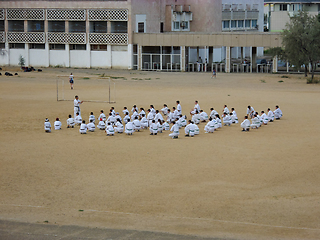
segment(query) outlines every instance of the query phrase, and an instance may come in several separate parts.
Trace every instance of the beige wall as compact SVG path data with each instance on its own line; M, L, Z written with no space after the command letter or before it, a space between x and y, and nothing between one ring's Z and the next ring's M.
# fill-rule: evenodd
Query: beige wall
M227 33L205 34L183 33L172 33L150 34L142 34L134 33L133 36L133 44L137 44L141 46L188 46L192 47L203 46L213 46L218 47L222 46L231 47L281 47L281 39L279 33Z

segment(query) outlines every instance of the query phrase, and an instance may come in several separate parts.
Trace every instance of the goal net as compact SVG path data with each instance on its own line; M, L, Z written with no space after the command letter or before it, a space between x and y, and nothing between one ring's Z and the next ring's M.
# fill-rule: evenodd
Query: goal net
M116 103L116 83L109 77L96 77L92 76L88 77L80 77L75 79L73 91L70 86L69 80L69 76L63 75L58 75L56 81L57 101L73 101L75 95L78 95L81 100L85 102L95 102L112 103Z

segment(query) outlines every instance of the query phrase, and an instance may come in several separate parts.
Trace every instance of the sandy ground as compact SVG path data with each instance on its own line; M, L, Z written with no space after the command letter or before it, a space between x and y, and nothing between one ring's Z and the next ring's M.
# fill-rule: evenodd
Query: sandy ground
M294 75L284 78L277 74L218 74L217 79L210 79L210 73L168 73L125 71L111 71L99 69L45 69L40 73L22 73L12 77L0 76L0 119L2 124L0 131L0 219L34 223L87 226L91 227L154 231L212 237L242 239L320 239L320 197L319 132L320 85L307 85L302 75ZM56 75L69 75L71 70L75 76L75 89L71 91L65 84L65 98L72 99L77 93L82 100L107 100L107 83L103 80L95 80L99 74L124 77L116 79L116 104L84 102L81 107L83 119L87 120L91 110L98 117L100 109L108 111L112 105L119 112L126 106L131 109L133 103L146 109L151 103L159 110L165 102L170 107L175 106L175 100L181 100L183 114L188 114L197 98L202 109L209 112L210 106L221 112L224 104L235 108L241 121L245 115L247 105L251 105L258 111L272 109L278 104L284 113L283 119L246 133L242 132L239 124L223 128L212 134L204 134L204 123L200 124L200 135L193 138L186 138L181 129L179 139L174 140L168 137L168 132L151 137L148 130L128 136L121 134L109 138L103 131L80 135L78 128L66 129L66 117L73 112L73 103L69 101L56 101ZM60 131L54 131L50 134L44 133L43 124L47 116L53 126L55 117L60 117L64 128Z

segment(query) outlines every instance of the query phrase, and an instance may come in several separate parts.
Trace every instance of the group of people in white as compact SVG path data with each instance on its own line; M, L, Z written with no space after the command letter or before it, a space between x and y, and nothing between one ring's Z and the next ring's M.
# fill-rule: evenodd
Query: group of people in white
M114 136L115 133L124 133L131 136L134 132L139 132L143 129L149 129L151 135L156 135L165 131L170 131L169 136L174 139L178 138L181 128L184 128L185 136L192 137L199 134L199 123L206 123L204 129L206 133L212 133L223 126L230 126L238 123L237 113L233 107L230 112L226 104L224 106L221 117L215 109L211 107L209 115L200 108L198 101L195 101L195 107L190 111L191 119L187 121L186 115L183 115L180 101L176 101L176 106L171 109L165 104L161 110L156 110L152 104L146 112L143 107L139 108L135 105L132 108L130 113L126 106L122 109L123 117L111 107L107 116L102 109L96 123L96 118L91 111L88 125L81 117L80 105L84 102L80 100L78 96L75 96L74 105L74 116L69 115L67 121L67 128L73 128L80 125L79 131L82 135L88 132L94 132L96 129L103 130L107 133L107 136ZM282 117L282 112L278 105L273 112L268 107L268 114L261 110L261 115L256 112L252 106L248 106L247 110L247 114L241 124L242 131L249 131L250 128L257 128ZM44 124L45 132L51 132L51 125L47 117ZM54 126L54 130L60 130L62 126L61 120L57 117ZM251 117L251 123L248 118Z

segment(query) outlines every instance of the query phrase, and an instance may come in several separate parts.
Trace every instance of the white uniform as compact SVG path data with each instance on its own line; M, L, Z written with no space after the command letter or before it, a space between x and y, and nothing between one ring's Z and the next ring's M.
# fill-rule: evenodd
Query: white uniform
M121 123L117 121L114 128L115 132L122 133L123 133L124 129L123 124L121 124Z
M226 106L224 109L224 113L225 113L229 114L230 112L228 108Z
M79 115L80 116L81 116L81 112L80 107L81 101L78 99L79 100L75 99L74 100L74 117L76 117L76 114L78 111Z
M168 107L165 107L161 109L161 112L165 115L169 114L168 113Z
M192 138L195 134L195 124L189 123L191 124L186 125L185 130L185 134L191 136Z
M179 121L182 127L185 127L187 124L187 122L185 118L185 115L183 115L183 116L179 118Z
M192 120L195 124L199 124L200 122L200 114L195 114L192 116Z
M117 122L118 120L119 119L122 123L122 119L120 115L118 114L116 114L115 118Z
M274 116L276 119L280 119L282 116L282 110L281 112L280 108L276 108L274 112Z
M125 118L124 116L123 120L125 124L129 122L130 120L130 116L129 115L125 115Z
M199 135L199 131L200 133L199 128L196 124L192 124L195 126L195 135Z
M236 110L232 111L232 118L231 116L232 120L232 123L238 123L238 119L236 111L234 111Z
M116 122L116 118L114 116L110 115L109 116L106 122L109 123L109 121L112 125Z
M212 110L210 114L210 117L213 118L216 116L214 115L218 115L218 112L214 110Z
M261 116L261 118L264 124L267 124L269 121L268 117L264 112Z
M95 116L94 115L90 115L89 118L89 123L90 123L92 119L94 124L95 122Z
M51 132L51 126L50 122L45 122L44 125L44 130L47 132Z
M122 114L126 115L127 112L129 115L129 111L126 109L125 109L121 111L124 113Z
M106 129L107 135L114 135L114 129L112 125L108 125Z
M180 111L176 110L173 112L173 116L174 120L179 118L180 113L178 112Z
M99 128L101 130L105 130L105 128L106 126L104 121L99 121L99 124L98 122L97 128Z
M134 119L136 120L133 120L133 123L132 121L134 128L135 131L140 131L141 127L141 123L138 119Z
M163 129L163 125L160 124L160 122L157 122L158 132L162 133Z
M152 121L154 118L154 114L150 111L147 116L147 118L149 126L151 125Z
M76 124L79 125L82 123L82 119L80 115L79 115L74 118L76 119L74 119Z
M182 109L180 103L179 105L178 103L176 108L180 115L182 113Z
M174 113L170 112L167 117L167 121L170 123L172 123L174 120L173 114Z
M197 103L194 107L193 111L191 111L191 114L195 114L197 109L198 112L199 113L201 109L200 108L199 104Z
M151 134L157 134L158 130L158 128L157 123L151 123L149 129Z
M168 131L170 130L170 126L168 122L164 122L163 125L163 130Z
M141 128L147 128L148 126L148 121L146 117L142 117L141 122L140 120L141 126Z
M204 129L205 131L205 132L209 133L213 133L215 129L215 122L211 121L209 121L206 125Z
M172 133L168 135L173 138L178 138L179 134L179 125L178 124L174 124L171 128L170 130Z
M54 125L55 130L61 130L61 127L62 125L60 121L56 121L55 120Z
M88 131L93 132L95 131L95 124L93 122L89 122L87 125Z
M136 116L140 116L139 115L137 111L134 111L131 117L132 122L134 120Z
M232 120L230 116L231 115L225 115L223 118L223 122L225 126L230 126L232 124Z
M84 123L83 122L80 126L79 132L82 134L86 134L87 130L87 125Z
M142 119L142 115L146 115L145 111L143 110L141 110L139 114L139 115Z
M75 123L74 118L68 118L67 121L67 126L72 127L76 126L75 125Z
M156 114L156 110L154 108L150 108L150 112L153 113L154 116Z
M274 121L274 114L271 110L269 111L268 112L268 117L269 121Z
M133 107L131 110L132 113L136 112L135 111L136 109L137 113L139 109L137 108L139 107Z
M205 112L201 112L200 115L200 121L207 121L208 119L208 114Z
M134 131L134 127L132 122L128 122L125 126L125 133L129 135L131 134L131 136Z
M161 121L165 121L164 120L160 112L158 114L157 112L154 119L157 123L160 118Z
M249 130L250 126L250 121L247 119L245 119L241 124L241 128L246 129L244 130Z
M221 128L222 126L221 119L220 118L216 118L216 120L218 128Z
M253 115L255 112L254 108L251 106L249 110L249 108L247 108L247 115L250 115L248 116L253 117Z
M103 113L102 112L99 116L99 120L102 118L103 121L106 121L106 115Z
M260 124L260 119L258 117L254 117L252 120L251 128L259 128Z

